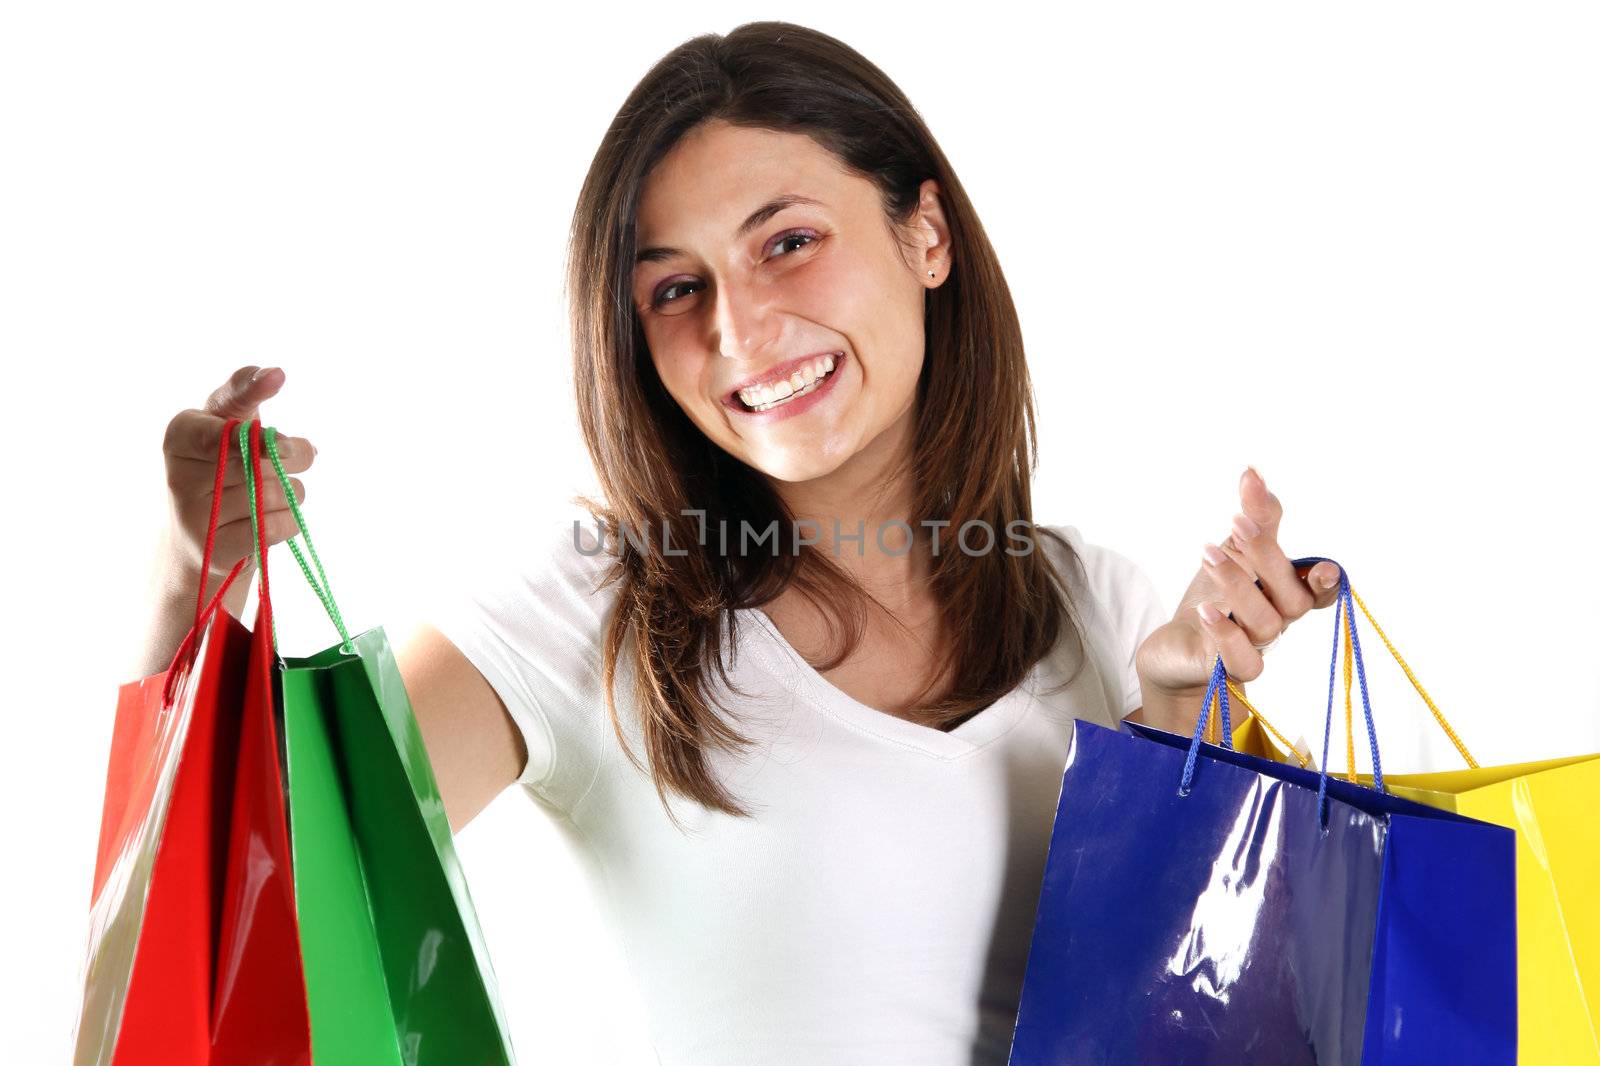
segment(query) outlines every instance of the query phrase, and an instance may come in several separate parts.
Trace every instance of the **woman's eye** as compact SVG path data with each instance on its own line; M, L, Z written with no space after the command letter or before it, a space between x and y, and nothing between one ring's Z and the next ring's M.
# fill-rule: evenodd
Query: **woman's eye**
M672 291L687 286L691 288L699 284L695 282L677 282L659 289L651 306L658 307L674 301L673 299L668 299L666 294Z
M658 309L664 306L678 301L682 296L668 296L673 290L686 289L697 291L703 286L701 282L685 281L671 284L658 289L650 305ZM805 247L819 239L814 233L803 231L791 231L776 238L770 247L774 249L773 256L780 257L787 252L777 252L777 249L788 247L790 242L799 241L805 242L796 246L793 250Z
M805 240L808 244L816 240L815 235L801 231L796 231L781 235L773 244L774 249L784 247L788 242L796 240Z

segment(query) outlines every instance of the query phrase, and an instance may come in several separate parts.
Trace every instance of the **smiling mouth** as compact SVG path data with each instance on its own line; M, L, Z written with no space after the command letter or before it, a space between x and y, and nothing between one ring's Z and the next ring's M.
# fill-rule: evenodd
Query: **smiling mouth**
M746 409L756 413L774 409L806 395L815 390L831 375L832 370L806 384L800 389L780 398L767 402L750 405L741 400Z
M844 357L842 351L818 356L795 371L787 378L759 386L737 390L731 395L731 401L738 409L753 413L760 413L778 408L815 391L839 369Z

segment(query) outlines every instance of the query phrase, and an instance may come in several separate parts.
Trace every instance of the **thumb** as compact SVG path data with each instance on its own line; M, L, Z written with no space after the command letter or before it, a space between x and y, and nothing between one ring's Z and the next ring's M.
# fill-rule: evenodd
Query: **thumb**
M246 420L255 418L260 404L278 392L286 378L282 369L277 367L262 368L251 365L243 367L233 373L225 383L210 394L202 410L224 419L236 418Z

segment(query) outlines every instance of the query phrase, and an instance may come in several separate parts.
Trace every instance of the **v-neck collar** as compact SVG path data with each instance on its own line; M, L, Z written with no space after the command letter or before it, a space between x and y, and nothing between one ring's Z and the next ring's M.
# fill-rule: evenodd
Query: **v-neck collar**
M799 654L763 610L756 608L737 608L735 613L755 631L754 638L744 645L782 678L804 688L812 704L853 729L936 758L951 760L974 753L1009 731L1035 699L1037 665L1021 684L948 732L885 713L860 702L827 680Z

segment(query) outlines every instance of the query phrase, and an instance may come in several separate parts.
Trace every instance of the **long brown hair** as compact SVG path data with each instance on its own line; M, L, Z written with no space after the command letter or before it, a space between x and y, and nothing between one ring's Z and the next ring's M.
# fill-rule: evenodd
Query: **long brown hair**
M758 21L688 40L660 59L631 92L604 135L583 183L570 230L566 295L570 302L577 408L604 502L578 497L618 553L603 582L619 586L603 642L603 682L614 731L635 766L641 765L623 736L611 687L629 635L643 739L664 808L668 789L731 815L750 815L707 770L706 745L735 750L754 744L716 711L704 688L711 668L733 692L722 658L724 638L736 640L735 608L760 607L791 586L833 617L845 640L819 670L832 669L854 652L876 600L825 554L797 546L792 516L765 478L706 438L674 401L657 376L631 296L636 211L642 183L653 166L688 132L707 120L806 135L879 188L887 218L903 225L916 209L920 183L932 176L941 190L953 256L951 275L926 297L926 345L911 453L905 460L914 509L908 524L944 519L952 535L967 520L984 520L999 539L1016 519L1056 541L1077 562L1068 542L1032 522L1029 480L1037 464L1033 401L1018 318L997 257L958 178L908 98L883 72L841 41L818 31L783 21ZM1037 538L1030 553L942 551L932 558L931 590L946 619L984 622L947 625L945 656L954 666L954 683L916 719L931 728L950 729L1016 687L1069 629L1082 648L1081 627L1066 585ZM709 528L766 530L775 519L781 543L774 553L713 552L702 532Z

